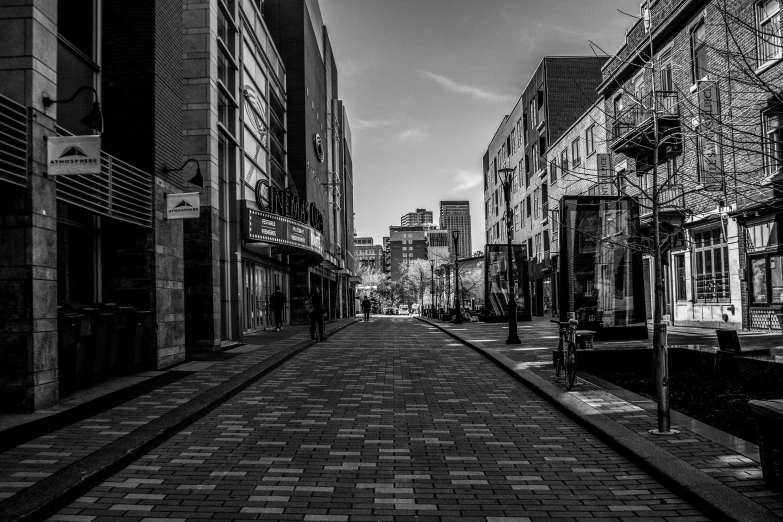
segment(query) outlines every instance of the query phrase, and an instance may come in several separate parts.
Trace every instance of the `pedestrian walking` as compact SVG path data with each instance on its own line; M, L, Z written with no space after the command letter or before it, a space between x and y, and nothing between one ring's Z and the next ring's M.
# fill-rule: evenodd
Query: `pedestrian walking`
M361 304L364 315L364 320L365 322L369 322L370 313L371 309L371 302L366 295L365 296Z
M287 302L285 294L281 291L280 286L276 286L271 298L272 309L274 314L276 331L281 331L283 326L283 321L282 317L284 308Z
M310 318L310 329L311 339L314 340L327 341L324 330L324 319L323 321L324 310L322 298L319 288L313 284L307 302L307 308ZM316 325L318 328L319 338L316 337Z

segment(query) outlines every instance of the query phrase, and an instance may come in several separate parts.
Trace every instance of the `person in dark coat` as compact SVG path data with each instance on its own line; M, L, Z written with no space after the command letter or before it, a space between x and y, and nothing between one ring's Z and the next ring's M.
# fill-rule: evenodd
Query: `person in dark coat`
M310 317L310 329L311 339L314 340L327 341L324 330L324 319L323 321L324 310L322 298L319 288L313 284L308 299L308 310ZM318 327L319 338L316 338L316 324Z
M276 286L275 291L272 295L271 300L272 310L274 314L276 331L281 331L283 324L282 314L287 301L285 294L281 291L280 286Z
M361 304L364 315L364 321L367 322L369 321L370 312L372 307L371 302L366 295L365 296Z

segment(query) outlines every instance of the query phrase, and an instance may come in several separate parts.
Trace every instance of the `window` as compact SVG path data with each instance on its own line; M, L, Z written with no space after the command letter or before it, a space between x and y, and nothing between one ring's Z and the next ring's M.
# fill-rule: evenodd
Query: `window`
M751 270L752 292L751 299L754 304L778 304L783 303L783 256L779 255L767 255L763 256L750 258Z
M512 129L511 134L510 140L511 142L511 154L513 155L516 151L516 133L515 129Z
M730 299L728 253L728 247L723 236L721 228L717 227L706 231L696 232L693 236L693 249L694 265L693 269L696 300L702 302L725 302Z
M678 301L683 301L687 300L686 274L685 269L685 254L674 255L675 280L676 292L676 297Z
M580 153L579 138L577 138L571 143L572 157L572 165L575 166L579 165L581 161Z
M586 156L588 157L592 155L595 151L594 133L595 125L591 125L591 126L587 128L585 135L585 142Z
M569 150L565 149L561 152L560 159L561 176L564 177L567 173L569 169L568 160L568 151Z
M529 118L527 113L523 113L523 118L524 138L525 142L527 142L528 136L528 122Z
M764 154L765 172L768 177L774 176L780 173L783 166L783 129L780 115L768 112L762 113L762 120L764 136Z
M520 118L517 123L517 130L518 146L521 147L523 146L522 129L522 119Z
M533 193L534 215L534 219L540 219L540 208L541 210L540 201L540 189L536 188Z
M636 103L644 103L644 99L646 94L645 89L644 77L643 73L637 76L633 81L634 97Z
M531 216L531 197L529 194L526 199L527 211L527 217L530 218Z
M559 209L553 209L551 212L551 219L552 241L552 250L558 250L559 226L560 228L559 219Z
M557 181L557 161L556 159L552 159L550 163L550 183L554 185Z
M549 252L550 250L550 246L549 233L548 229L543 232L543 251L545 252Z
M533 254L533 245L532 238L528 238L527 243L527 252L526 252L528 259L531 259Z
M770 60L781 57L781 47L782 43L781 38L780 9L780 4L779 0L767 0L757 4L758 14L758 29L759 39L758 43L759 61L762 64Z
M693 76L694 83L699 80L704 79L707 75L707 56L706 33L705 24L702 20L694 29L691 34L692 60Z
M619 118L623 111L623 98L621 94L613 99L613 115L615 119Z
M515 230L519 230L520 228L520 214L521 214L519 205L518 205L514 207L514 216Z
M621 170L617 171L616 178L616 184L618 191L619 196L625 195L627 179L626 181L626 169Z
M526 201L522 200L519 205L520 213L520 226L521 228L525 226L525 202Z
M532 167L533 170L538 170L539 168L539 154L538 143L535 143L532 148L532 155L531 159Z

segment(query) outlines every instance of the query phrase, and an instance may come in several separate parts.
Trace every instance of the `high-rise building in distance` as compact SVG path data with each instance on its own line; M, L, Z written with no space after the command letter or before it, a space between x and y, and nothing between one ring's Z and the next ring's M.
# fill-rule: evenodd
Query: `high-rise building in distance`
M440 228L448 231L459 230L460 233L456 253L458 257L463 258L470 257L472 250L471 228L470 205L470 201L440 201ZM453 239L449 247L453 250Z
M401 217L401 226L421 226L425 224L433 224L433 212L418 207L415 212L411 212L407 213Z

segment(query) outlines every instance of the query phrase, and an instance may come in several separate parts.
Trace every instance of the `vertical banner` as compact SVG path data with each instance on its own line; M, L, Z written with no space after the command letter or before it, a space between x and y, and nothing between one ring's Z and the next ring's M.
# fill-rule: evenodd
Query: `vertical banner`
M596 156L597 174L599 186L599 195L605 196L612 195L613 177L611 155L607 153L598 153Z
M184 193L166 194L166 218L170 220L173 219L181 219L198 218L200 215L200 192Z
M92 136L52 136L47 138L47 172L48 176L63 175L101 174L101 166L100 156L101 148L101 137L97 135Z
M699 164L701 183L706 191L721 191L723 187L723 162L719 126L720 111L719 92L715 82L704 82L708 85L698 90L699 119L700 123L698 144Z

